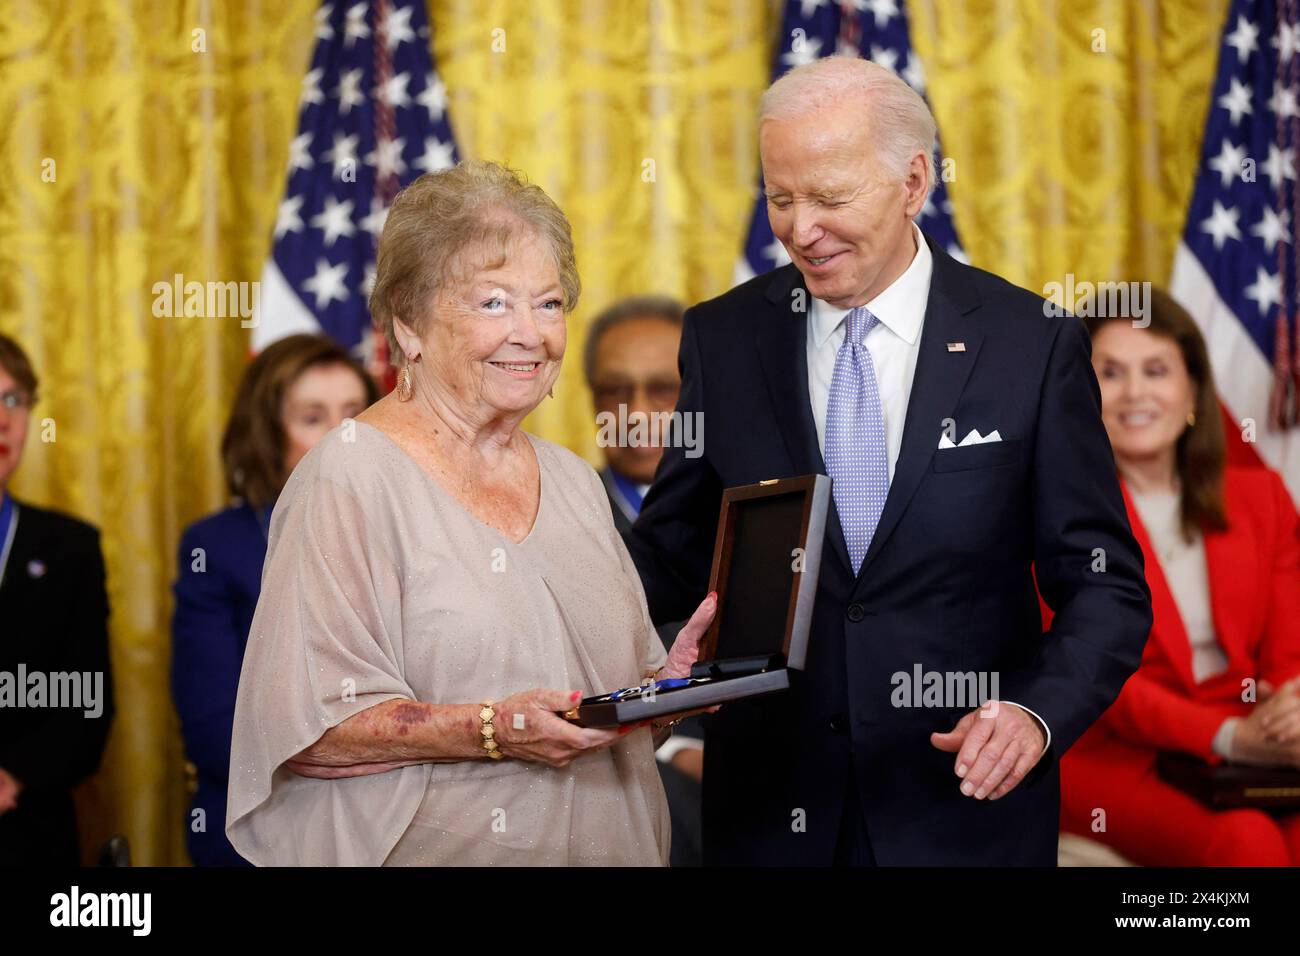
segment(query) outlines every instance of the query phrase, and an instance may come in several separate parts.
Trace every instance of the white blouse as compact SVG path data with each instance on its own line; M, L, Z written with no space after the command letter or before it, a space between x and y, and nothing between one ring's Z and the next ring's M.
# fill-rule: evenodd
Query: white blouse
M1228 666L1227 658L1217 638L1212 614L1208 571L1202 534L1197 530L1190 542L1183 536L1180 511L1181 495L1176 492L1137 492L1130 489L1130 495L1141 517L1183 623L1190 646L1193 677L1199 683L1225 671ZM1229 718L1220 729L1213 742L1213 749L1223 757L1230 757L1235 720Z

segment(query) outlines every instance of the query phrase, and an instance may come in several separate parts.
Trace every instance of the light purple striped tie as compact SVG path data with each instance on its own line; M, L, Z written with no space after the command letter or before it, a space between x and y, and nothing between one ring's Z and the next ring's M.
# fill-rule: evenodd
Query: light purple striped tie
M880 518L889 489L888 456L881 401L871 357L863 342L866 336L879 320L864 307L850 310L845 319L846 334L837 354L829 394L825 431L825 461L854 573L859 571Z

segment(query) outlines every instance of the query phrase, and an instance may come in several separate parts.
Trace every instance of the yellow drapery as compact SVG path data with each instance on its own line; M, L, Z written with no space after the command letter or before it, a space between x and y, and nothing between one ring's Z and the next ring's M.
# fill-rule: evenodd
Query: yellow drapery
M15 494L86 518L101 527L110 577L113 653L119 710L104 768L82 796L88 846L112 832L129 835L138 864L184 863L182 756L167 684L169 595L180 528L225 502L216 446L248 343L237 319L157 318L151 308L155 281L255 281L266 256L318 0L0 0L0 329L25 344L44 383ZM585 292L570 325L573 355L592 312L619 294L663 290L693 302L727 289L751 208L758 96L767 82L781 5L769 0L633 0L598 4L575 0L432 0L434 49L462 153L508 161L548 190L572 218ZM947 155L956 160L950 189L957 224L972 261L1036 290L1072 271L1080 280L1130 275L1164 282L1189 195L1227 0L914 0L908 7ZM569 361L553 399L532 416L531 429L595 458L594 432L577 362ZM55 440L41 441L47 419Z

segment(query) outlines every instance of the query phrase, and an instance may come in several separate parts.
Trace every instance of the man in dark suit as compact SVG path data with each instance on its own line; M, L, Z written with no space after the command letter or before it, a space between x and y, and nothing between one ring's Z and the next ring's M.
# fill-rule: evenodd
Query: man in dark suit
M760 146L770 223L793 262L687 311L680 354L683 383L677 410L708 425L702 456L669 446L628 542L656 621L685 617L706 590L722 488L820 471L831 475L833 499L806 664L785 694L724 705L706 732L703 817L705 864L1055 864L1059 809L1058 758L1111 702L1138 664L1152 617L1142 561L1128 524L1100 411L1085 329L1075 318L1047 315L1041 298L951 258L913 226L933 184L934 121L922 99L888 71L865 61L831 58L789 72L763 96ZM1056 618L1042 635L1034 574Z
M28 412L35 399L37 382L24 354L13 341L0 334L0 866L80 864L72 788L93 773L100 763L114 709L107 634L108 606L98 530L80 520L14 500L6 487L19 461L26 435Z

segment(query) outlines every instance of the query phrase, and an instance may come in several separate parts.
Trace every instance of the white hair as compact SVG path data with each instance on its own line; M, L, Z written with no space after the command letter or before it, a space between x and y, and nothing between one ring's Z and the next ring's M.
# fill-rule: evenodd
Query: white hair
M871 135L877 146L877 155L881 162L900 179L906 179L912 157L919 151L924 152L929 192L934 190L936 177L934 162L937 134L936 122L925 100L904 81L889 70L875 63L855 57L836 55L819 59L791 70L772 83L761 98L759 121L807 116L843 102L846 97L859 97L865 118L869 118Z

